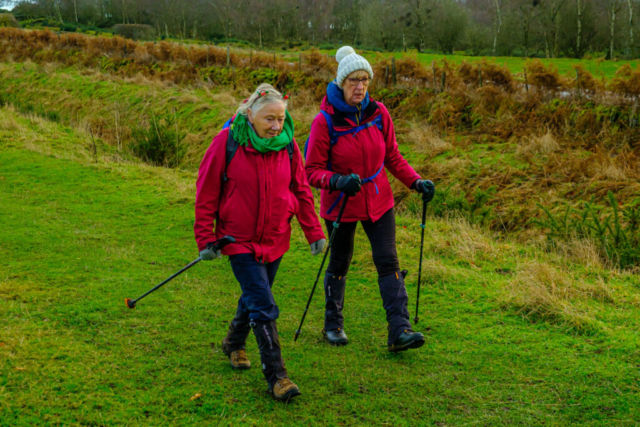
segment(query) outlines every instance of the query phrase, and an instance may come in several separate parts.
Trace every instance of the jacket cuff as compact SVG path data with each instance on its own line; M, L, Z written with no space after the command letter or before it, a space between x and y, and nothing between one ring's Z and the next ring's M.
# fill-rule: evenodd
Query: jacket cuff
M309 244L315 243L316 242L322 239L326 239L324 233L321 229L319 230L315 230L308 234L305 233L305 236Z
M419 176L416 172L415 174L410 176L410 177L401 180L406 187L410 189L413 189L413 187L417 180L421 179L420 174Z

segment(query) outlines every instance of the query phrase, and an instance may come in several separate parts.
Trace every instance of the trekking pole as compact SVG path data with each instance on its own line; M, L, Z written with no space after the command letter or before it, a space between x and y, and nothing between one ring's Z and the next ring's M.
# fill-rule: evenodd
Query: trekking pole
M336 220L333 224L333 229L326 249L324 254L323 259L310 295L298 329L297 330L294 338L294 342L296 342L301 332L301 329L305 319L313 296L327 257L340 224L342 216L348 201L349 197L345 195L345 196Z
M203 259L199 257L165 280L138 298L136 299L126 298L125 302L128 308L133 309L135 308L137 302L144 298L187 270L189 269L201 261ZM224 236L224 237L216 241L211 248L214 251L220 250L230 243L236 242L234 238L230 236Z
M427 201L423 198L422 221L420 225L422 229L421 234L421 239L420 254L419 263L418 282L417 293L416 310L416 314L414 320L414 324L417 324L419 320L418 314L419 308L420 291L421 277L422 263L424 242L426 215L427 205Z

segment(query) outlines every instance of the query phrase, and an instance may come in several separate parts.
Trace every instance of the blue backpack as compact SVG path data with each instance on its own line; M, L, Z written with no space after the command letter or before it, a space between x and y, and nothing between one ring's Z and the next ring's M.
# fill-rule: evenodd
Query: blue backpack
M227 181L226 169L235 155L239 146L238 142L233 138L231 130L229 132L226 149L226 159L225 170L223 174L223 181ZM293 167L292 163L294 154L293 139L286 147L288 154L290 162L291 168L291 177L293 181ZM233 117L223 124L222 130L230 128L233 122Z
M339 137L350 134L356 135L360 131L375 126L383 133L382 115L378 115L375 119L371 121L344 131L336 131L333 125L331 116L328 112L321 110L320 112L324 117L327 123L330 141L328 156L327 170L331 171L331 149L338 142ZM381 173L384 168L384 162L373 176L361 180L361 184L373 183L376 188L376 193L378 193L377 185L372 181ZM340 193L338 197L327 211L327 215L331 213L343 198L344 194ZM309 139L308 137L304 148L305 162L307 161L308 153Z

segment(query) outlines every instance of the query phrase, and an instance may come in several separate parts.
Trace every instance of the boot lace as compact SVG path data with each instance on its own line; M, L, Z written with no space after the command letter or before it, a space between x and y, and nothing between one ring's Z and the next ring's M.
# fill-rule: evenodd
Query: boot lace
M245 350L243 349L236 351L236 356L235 358L237 363L244 363L248 362L248 358Z
M289 387L293 385L292 381L288 378L283 378L279 380L278 381L278 385L279 385L281 389L285 390Z

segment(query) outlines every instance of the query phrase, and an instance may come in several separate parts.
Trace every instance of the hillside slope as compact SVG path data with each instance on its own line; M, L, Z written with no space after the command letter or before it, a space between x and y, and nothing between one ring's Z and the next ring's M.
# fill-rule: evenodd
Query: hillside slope
M246 372L232 372L219 347L240 292L226 261L199 265L142 302L134 312L124 307L123 298L137 296L197 256L192 234L194 173L156 168L135 163L113 163L109 151L94 157L90 138L69 128L5 108L0 109L0 259L0 315L4 326L0 332L0 418L2 425L104 425L127 424L164 425L303 425L461 425L469 422L483 425L598 424L640 421L638 402L640 387L638 340L640 293L638 276L603 270L597 261L579 263L500 239L458 220L428 222L424 266L426 276L419 331L431 326L426 345L420 350L391 356L385 349L386 326L368 246L360 230L348 287L345 313L351 345L333 349L321 342L322 296L316 294L300 342L293 344L293 336L321 259L311 257L299 227L295 226L291 250L286 256L273 289L282 313L279 322L287 367L304 394L289 406L274 403L266 394L252 337L247 348L255 367ZM418 220L410 216L398 216L399 253L402 266L409 269L408 289L412 316L415 302L419 236Z

